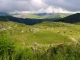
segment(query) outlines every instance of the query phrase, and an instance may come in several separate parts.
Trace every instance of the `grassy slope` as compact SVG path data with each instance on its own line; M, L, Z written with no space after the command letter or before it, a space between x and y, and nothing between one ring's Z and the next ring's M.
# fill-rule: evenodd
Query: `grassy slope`
M53 19L51 18L58 19L63 18L67 16L67 14L57 14L53 15L55 14L51 15L47 15L39 16L35 14L26 14L27 19L28 18L35 19Z
M55 44L59 43L68 42L69 43L70 42L71 44L72 41L75 42L74 40L78 40L79 42L80 38L80 34L79 36L80 30L80 25L68 24L69 23L55 22L45 22L31 26L29 26L27 25L14 22L13 22L7 21L9 22L0 22L0 32L1 32L3 31L1 30L6 31L10 34L10 38L12 38L16 40L15 42L16 46L17 47L22 46L23 48L24 44L26 46L27 44L27 46L31 45L35 42L41 44Z
M26 14L26 17L29 18L36 19L34 18L38 19L40 17L34 14Z

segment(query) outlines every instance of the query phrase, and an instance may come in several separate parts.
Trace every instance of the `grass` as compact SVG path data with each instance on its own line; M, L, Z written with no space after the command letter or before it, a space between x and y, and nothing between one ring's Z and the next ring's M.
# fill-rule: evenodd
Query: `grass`
M17 42L15 43L22 44L23 44L25 41L26 45L30 45L35 42L39 43L40 44L47 44L54 43L52 44L57 43L61 43L66 41L67 42L72 42L71 37L72 37L79 41L80 37L79 32L80 34L80 26L78 25L71 24L59 22L45 22L31 26L19 23L13 22L8 22L10 21L6 22L0 22L1 26L0 24L1 28L0 26L1 30L3 28L7 29L2 32L6 31L10 34L10 38L15 39L16 39Z
M15 39L11 40L6 32L4 34L0 34L0 37L2 37L0 40L0 60L79 60L80 59L79 55L80 57L80 44L79 43L75 44L74 43L72 44L64 44L66 43L59 44L54 46L50 45L49 46L47 49L43 46L40 46L36 44L37 45L34 44L30 47L22 46L24 47L19 46L16 48L15 44L15 40L13 40Z
M60 34L55 33L50 31L39 31L41 32L37 32L29 36L28 39L31 43L34 42L36 42L42 44L47 44L56 43L60 43L66 41L66 42L71 40L67 38L69 37L63 36ZM59 37L56 37L57 36Z
M57 60L78 60L80 59L79 57L80 53L79 49L80 49L79 41L78 44L73 40L80 41L80 25L71 24L67 23L57 22L45 22L33 25L34 26L31 26L19 23L9 21L5 22L0 21L0 42L1 44L2 42L2 46L0 43L0 55L2 52L3 56L2 54L0 57L0 60L27 60L25 59L30 60L54 60L52 59ZM13 51L11 51L12 55L8 55L9 53L7 48L9 48ZM6 47L5 49L2 47ZM4 50L1 51L1 48L2 49ZM4 55L3 52L5 53Z
M38 19L40 17L34 14L26 14L26 17L29 18L34 19Z
M54 14L50 15L48 14L40 16L39 16L36 14L25 14L26 16L26 18L35 19L50 19L54 18L55 20L58 19L63 18L67 16L67 14Z

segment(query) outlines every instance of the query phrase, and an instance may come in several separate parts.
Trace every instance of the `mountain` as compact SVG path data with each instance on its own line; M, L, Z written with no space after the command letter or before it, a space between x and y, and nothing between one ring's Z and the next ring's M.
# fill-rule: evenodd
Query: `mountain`
M50 19L54 18L55 20L58 19L63 18L70 15L71 14L59 13L37 13L35 14L26 14L26 18L30 18L39 19Z
M69 13L31 13L33 14L29 13L23 13L19 14L15 13L16 14L12 14L12 16L20 18L24 18L37 19L53 19L51 18L58 19L63 18L70 15Z
M4 13L4 17L2 14L0 17L0 21L12 21L22 23L29 25L33 25L39 23L46 21L53 22L53 21L57 21L57 20L65 17L70 15L71 14L58 13L43 13L29 14L26 13L22 14L16 14L18 13L10 14L9 16L9 13L5 13L4 11L3 15Z
M60 19L60 21L68 23L75 23L80 22L80 13L77 13L66 17L62 19Z
M19 18L11 16L0 16L0 54L1 52L0 57L0 59L3 60L55 60L53 59L57 60L79 60L80 50L79 52L80 48L80 43L79 45L80 37L80 25L66 23L60 22L51 22L55 20L53 19L39 19ZM32 25L31 27L31 24L35 24L36 25ZM37 24L35 23L39 23L40 24ZM72 15L72 16L76 17L73 15ZM41 21L43 23L40 23ZM47 58L47 59L45 58L46 56ZM49 22L44 22L47 21ZM75 55L76 52L76 57ZM28 58L30 59L25 59ZM71 56L71 59L70 58Z
M8 15L6 12L6 14L4 14L8 16L3 16L4 15L1 16L0 17L0 21L11 21L15 22L22 23L29 25L33 25L39 23L46 21L52 22L58 19L63 18L68 15L70 14L61 14L55 13L57 14L49 13L43 13L29 14L24 13L26 14L16 14L18 13ZM10 17L10 15L11 15L11 16Z
M10 15L6 12L0 12L0 16L5 16Z
M11 16L0 16L0 21L5 21L3 22L7 21L11 21L21 23L28 25L32 25L40 23L46 21L52 22L56 20L54 19L36 19L24 18L26 19L22 18L19 18Z

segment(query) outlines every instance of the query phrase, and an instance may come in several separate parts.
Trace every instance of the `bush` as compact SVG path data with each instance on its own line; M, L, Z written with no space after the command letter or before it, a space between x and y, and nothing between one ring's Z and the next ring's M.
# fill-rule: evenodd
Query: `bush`
M11 60L12 58L12 56L14 52L14 44L13 40L10 39L8 34L3 32L1 32L0 37L0 59L3 60Z
M76 44L67 45L63 44L64 45L59 45L55 47L52 47L47 50L46 55L48 59L45 60L51 59L49 60L79 60L80 58L80 45L78 44L74 45ZM45 56L45 55L44 54L44 56Z

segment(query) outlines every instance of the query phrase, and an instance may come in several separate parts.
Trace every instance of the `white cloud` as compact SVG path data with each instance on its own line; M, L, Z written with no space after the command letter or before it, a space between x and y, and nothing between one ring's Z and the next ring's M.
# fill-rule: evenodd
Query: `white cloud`
M67 10L72 11L80 11L80 6L79 8L80 2L80 0L44 0L42 1L49 5L60 7Z
M60 7L48 6L48 7L44 9L45 8L38 9L40 10L32 11L15 11L15 13L75 13L77 12L73 12L63 9ZM14 12L13 11L13 13L14 13Z
M43 9L43 8L38 10L37 13L44 13L42 12L49 13L75 13L77 12L72 12L61 8L61 7L49 6L45 9Z
M37 10L41 8L46 8L47 6L47 4L43 3L42 0L32 0L30 1L31 9L32 10Z
M38 10L38 9L47 7L47 5L46 4L41 1L43 0L0 0L0 11L16 11L14 10L23 11L33 11Z
M45 12L50 13L57 12L55 13L59 12L63 13L72 12L80 11L80 6L79 8L80 2L80 1L72 0L0 0L0 12L7 12L20 11L18 12L22 11L33 12L37 13L35 12Z

